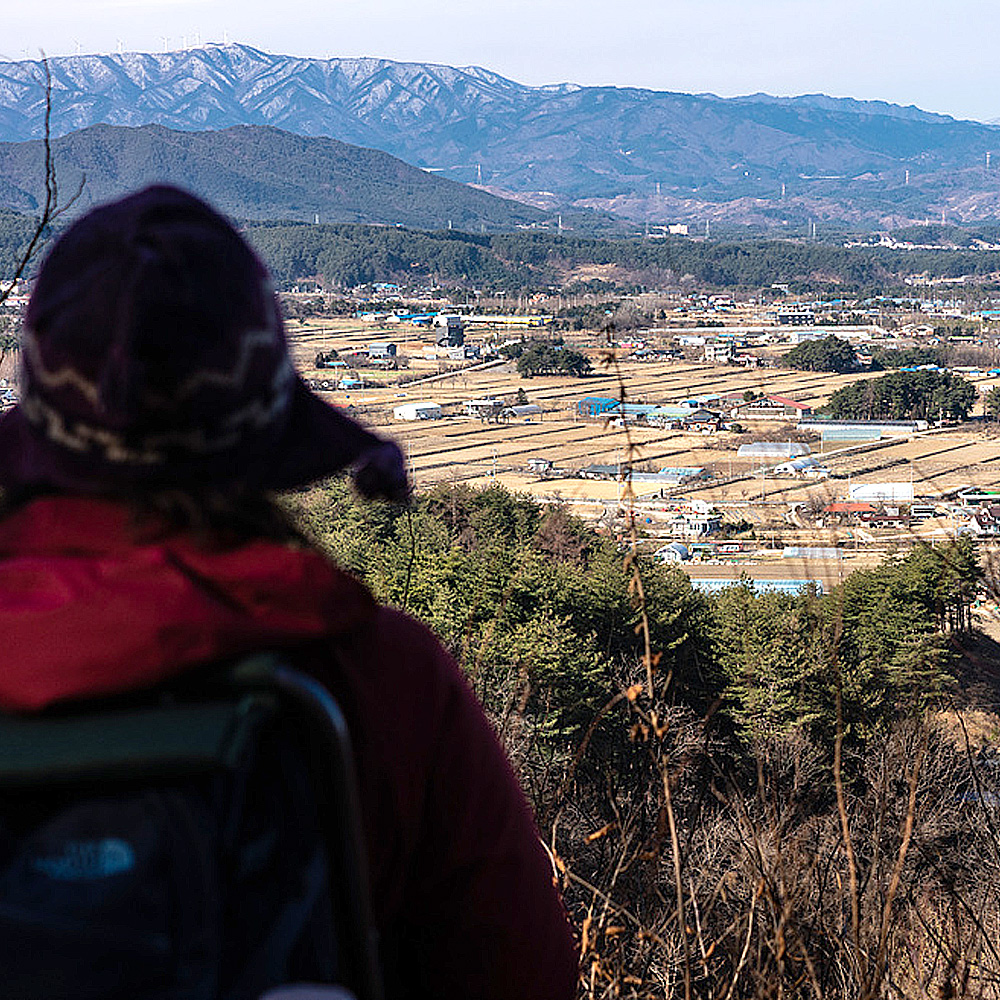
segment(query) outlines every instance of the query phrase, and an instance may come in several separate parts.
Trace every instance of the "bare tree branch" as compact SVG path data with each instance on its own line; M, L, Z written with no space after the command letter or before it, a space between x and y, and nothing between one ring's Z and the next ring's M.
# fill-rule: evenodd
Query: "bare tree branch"
M0 289L0 307L8 299L30 263L47 231L54 221L72 207L82 194L86 178L82 176L77 190L67 202L60 204L57 177L51 141L52 84L51 71L44 53L41 60L45 84L45 103L43 145L44 163L43 167L45 194L41 212L27 246L19 259L10 282L6 288ZM4 346L0 353L0 362L9 348Z

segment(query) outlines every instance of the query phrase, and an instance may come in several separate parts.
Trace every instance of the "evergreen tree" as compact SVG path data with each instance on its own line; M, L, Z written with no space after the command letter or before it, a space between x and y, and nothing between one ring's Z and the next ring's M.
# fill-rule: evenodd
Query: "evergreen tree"
M790 367L800 370L836 372L840 373L856 371L859 366L855 351L848 342L833 334L820 340L808 340L797 345L782 358L783 363Z

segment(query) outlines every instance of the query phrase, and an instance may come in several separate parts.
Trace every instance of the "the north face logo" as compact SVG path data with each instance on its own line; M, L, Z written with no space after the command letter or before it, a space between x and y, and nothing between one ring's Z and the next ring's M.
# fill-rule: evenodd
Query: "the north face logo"
M53 879L66 880L79 880L109 877L129 871L135 866L135 856L131 844L113 837L94 841L66 841L61 854L31 858L31 867Z

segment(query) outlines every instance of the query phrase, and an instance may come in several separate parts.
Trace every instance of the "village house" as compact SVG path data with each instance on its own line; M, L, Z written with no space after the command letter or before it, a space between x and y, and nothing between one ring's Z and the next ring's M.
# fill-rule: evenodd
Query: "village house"
M721 515L714 511L704 512L692 511L678 514L668 522L667 528L673 537L699 537L712 534L721 529L722 519Z
M974 533L980 536L993 536L1000 535L1000 505L994 504L979 506L972 517L971 526Z
M691 558L688 548L682 543L674 541L658 549L654 554L654 559L660 562L671 564L675 564L687 561Z
M859 519L862 523L870 527L891 528L908 528L910 524L910 518L908 514L903 514L898 507L890 507L860 514Z
M468 400L464 405L465 415L485 421L490 421L498 418L505 405L504 400L496 397L486 397L479 399Z
M732 340L725 340L720 339L707 342L704 347L704 362L714 364L727 364L733 359L734 353L734 346Z
M722 421L718 413L705 409L697 409L689 412L681 421L685 430L693 432L706 433L711 433L719 430L722 425Z
M822 525L834 524L857 523L861 515L874 513L876 509L874 505L864 502L856 502L838 501L826 505L822 511Z
M779 395L765 395L749 401L741 400L735 404L730 412L730 416L751 420L799 420L812 414L812 407L791 398Z

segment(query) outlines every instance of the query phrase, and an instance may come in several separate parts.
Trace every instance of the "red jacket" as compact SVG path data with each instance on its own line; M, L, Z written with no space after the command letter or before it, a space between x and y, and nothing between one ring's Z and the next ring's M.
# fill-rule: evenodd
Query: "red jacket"
M427 630L400 612L379 606L365 587L316 553L261 540L223 551L206 548L184 533L139 540L126 509L106 501L62 497L39 499L0 522L0 709L32 711L57 701L126 690L160 681L201 663L252 650L329 642L339 653L310 668L337 696L347 716L355 745L377 923L401 979L401 996L511 1000L565 1000L575 995L576 959L571 936L530 813L493 733L457 667Z

